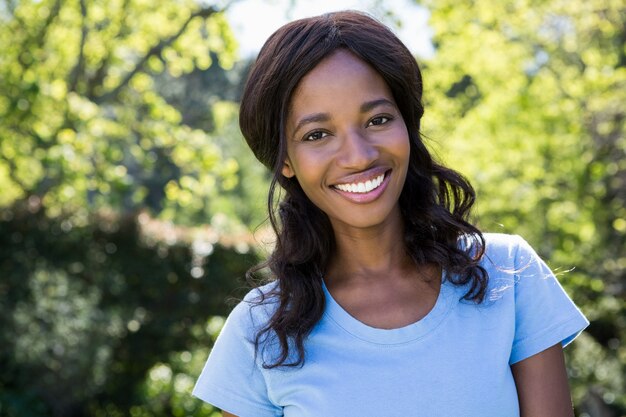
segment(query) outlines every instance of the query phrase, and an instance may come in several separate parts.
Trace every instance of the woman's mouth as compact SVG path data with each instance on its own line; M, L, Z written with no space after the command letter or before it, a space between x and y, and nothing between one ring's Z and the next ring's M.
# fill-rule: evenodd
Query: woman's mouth
M336 184L332 186L334 190L345 198L355 203L368 203L374 201L382 194L389 182L391 170L381 173L374 177L366 180L356 180L353 182Z
M385 175L384 173L374 179L356 183L337 184L333 187L345 192L356 193L367 193L379 187L382 183L384 179Z

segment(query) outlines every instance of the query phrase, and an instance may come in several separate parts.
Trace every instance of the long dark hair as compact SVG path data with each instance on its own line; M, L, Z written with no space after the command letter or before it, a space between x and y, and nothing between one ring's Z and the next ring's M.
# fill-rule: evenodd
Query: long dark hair
M294 21L278 29L264 44L248 77L242 97L239 120L242 133L257 158L274 173L268 197L269 219L277 237L274 251L266 261L247 272L250 280L260 271L268 269L278 283L266 296L275 297L277 307L265 326L256 335L255 344L257 351L268 337L279 343L279 354L263 364L267 368L282 366L301 366L304 362L304 341L323 313L325 304L322 277L335 247L334 234L328 217L307 198L295 177L287 178L280 173L286 157L285 125L292 94L301 79L328 55L339 48L344 48L372 66L381 76L390 88L408 129L410 142L410 160L406 180L399 202L405 226L404 242L407 252L417 265L436 262L446 273L445 278L457 285L469 285L464 298L479 303L483 300L487 284L487 272L478 264L484 253L485 241L480 231L467 220L476 194L469 182L458 173L435 162L420 137L420 120L423 114L421 72L412 54L390 29L364 12L342 11ZM459 238L468 240L467 244L459 246ZM277 192L277 183L282 189Z

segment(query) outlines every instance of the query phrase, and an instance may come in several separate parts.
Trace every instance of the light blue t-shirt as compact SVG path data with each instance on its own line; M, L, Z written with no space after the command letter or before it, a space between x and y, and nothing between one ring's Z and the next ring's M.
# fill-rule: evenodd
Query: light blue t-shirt
M589 323L567 295L547 266L520 236L486 233L486 253L481 263L490 276L486 300L481 304L460 300L467 290L443 280L435 306L424 318L405 327L390 330L373 328L352 317L332 297L325 287L326 311L305 342L305 365L301 368L264 369L261 364L264 354L256 356L252 342L256 329L263 325L275 305L270 300L263 306L254 307L244 300L230 314L193 391L194 396L240 417L512 417L519 416L518 399L510 365L536 354L560 342L564 346L576 337ZM245 299L255 299L258 290L252 290ZM273 352L270 344L264 352Z

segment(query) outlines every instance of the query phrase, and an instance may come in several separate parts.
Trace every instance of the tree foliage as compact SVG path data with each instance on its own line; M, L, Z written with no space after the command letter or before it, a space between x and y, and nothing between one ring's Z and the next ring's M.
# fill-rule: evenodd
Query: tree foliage
M17 200L28 198L39 200L51 217L71 212L75 222L84 223L87 208L115 207L127 212L146 206L162 218L182 221L199 214L207 218L216 213L210 205L213 199L236 186L239 165L234 158L224 156L211 133L182 123L182 113L169 103L157 84L159 75L175 79L197 69L206 70L216 61L224 68L232 68L236 55L236 44L223 12L214 7L202 7L193 0L172 2L129 0L64 2L60 0L7 2L0 9L0 43L3 47L0 62L0 138L0 185L3 190L0 207L8 208ZM206 105L200 111L210 114L214 110Z
M209 415L213 409L190 397L190 383L199 373L203 359L216 334L216 325L207 327L207 317L225 315L232 306L228 303L244 293L243 273L257 258L248 250L252 242L248 239L221 235L211 228L183 228L152 219L145 213L120 217L113 213L92 215L87 225L65 232L67 219L50 219L44 211L22 210L9 220L0 221L0 295L2 299L0 322L0 415L23 416L125 415L132 409L164 415Z
M248 156L236 157L244 142L236 130L236 89L244 64L235 64L236 44L221 10L195 1L91 0L0 1L0 274L0 415L19 416L213 415L216 410L190 397L190 385L199 372L219 325L219 317L228 313L228 297L241 295L243 272L257 260L244 225L260 221L259 204L251 200L263 189L264 177L246 163Z
M457 2L424 1L432 13L431 23L435 32L436 55L425 63L426 133L445 161L460 170L472 180L478 191L477 219L484 230L518 233L526 237L549 262L570 294L593 323L585 334L568 350L575 402L580 415L622 416L626 411L626 344L626 216L626 141L624 124L626 95L626 8L621 1L590 0L582 2L549 0Z

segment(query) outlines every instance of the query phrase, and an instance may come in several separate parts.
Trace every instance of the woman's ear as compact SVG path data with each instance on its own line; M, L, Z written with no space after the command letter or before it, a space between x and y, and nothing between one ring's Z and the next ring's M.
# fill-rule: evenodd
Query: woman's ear
M295 174L295 173L291 167L291 165L289 159L287 158L284 162L282 170L282 175L286 177L287 178L292 178Z

